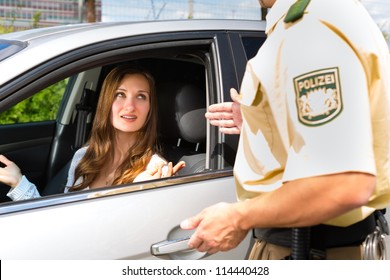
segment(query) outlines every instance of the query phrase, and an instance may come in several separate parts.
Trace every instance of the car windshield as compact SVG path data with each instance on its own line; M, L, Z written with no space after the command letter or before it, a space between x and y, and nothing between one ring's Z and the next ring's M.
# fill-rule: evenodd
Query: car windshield
M1 61L10 56L11 56L16 53L23 49L27 46L27 43L18 41L2 40L0 40L0 61Z

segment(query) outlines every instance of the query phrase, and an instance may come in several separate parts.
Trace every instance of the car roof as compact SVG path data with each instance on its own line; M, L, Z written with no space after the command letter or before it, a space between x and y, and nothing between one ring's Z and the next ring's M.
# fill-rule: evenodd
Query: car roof
M232 31L236 30L249 31L261 31L265 30L265 22L252 20L205 20L181 20L159 21L137 22L121 22L89 23L43 28L33 29L5 34L0 36L0 43L14 43L24 44L24 48L0 62L0 67L7 70L5 75L3 70L0 76L0 85L21 74L28 69L32 69L33 67L64 53L74 50L78 48L109 40L140 35L176 32L207 31ZM23 65L23 67L15 67L15 65Z

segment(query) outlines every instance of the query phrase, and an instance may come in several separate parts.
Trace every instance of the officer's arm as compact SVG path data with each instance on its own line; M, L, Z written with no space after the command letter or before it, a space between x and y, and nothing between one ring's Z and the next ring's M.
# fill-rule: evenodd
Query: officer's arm
M375 188L376 178L372 175L364 173L352 172L338 174L314 177L296 180L285 183L282 187L272 192L266 193L254 198L235 204L238 222L241 229L276 227L298 227L315 225L336 217L348 211L366 204Z

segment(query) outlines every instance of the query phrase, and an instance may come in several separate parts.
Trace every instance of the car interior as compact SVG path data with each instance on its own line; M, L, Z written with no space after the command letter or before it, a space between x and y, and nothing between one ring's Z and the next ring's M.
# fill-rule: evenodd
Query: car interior
M136 67L142 67L150 71L155 79L158 98L158 140L161 152L166 160L176 163L182 160L186 161L186 166L177 175L186 175L206 170L206 120L204 116L206 109L205 71L203 65L179 61L174 61L162 59L147 59L128 62ZM97 90L85 90L80 102L76 104L76 115L73 127L75 136L75 143L71 151L77 150L77 146L82 146L85 142L92 126L92 121L98 99L97 92L99 92L105 77L118 64L101 67ZM65 164L48 182L42 194L46 195L62 193L71 159ZM58 153L55 158L62 159L69 158L69 153L62 153L70 149L57 149ZM88 113L92 116L88 121ZM82 144L76 144L77 140Z
M209 168L206 159L206 120L204 116L206 110L207 98L206 67L200 57L194 56L173 57L152 57L134 59L92 68L73 75L69 78L57 119L50 127L52 138L45 151L36 148L34 143L30 142L31 147L20 149L15 145L16 150L10 149L2 153L15 162L30 181L35 183L42 196L62 193L66 182L67 174L74 152L80 147L86 143L91 128L99 93L104 79L111 69L120 64L124 63L147 69L155 78L158 101L158 139L163 157L174 164L183 159L186 163L186 167L180 171L178 175L186 175L204 171ZM10 188L1 186L1 202L10 201L6 194ZM14 129L18 127L35 126L31 124L14 124L2 129ZM35 172L39 167L43 172ZM34 159L42 159L37 163Z

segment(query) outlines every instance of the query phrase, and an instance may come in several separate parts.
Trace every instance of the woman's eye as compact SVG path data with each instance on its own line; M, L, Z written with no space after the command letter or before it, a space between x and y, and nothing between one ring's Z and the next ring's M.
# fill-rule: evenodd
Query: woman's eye
M139 99L146 100L147 99L147 95L142 93L141 93L137 95L138 100Z
M117 98L121 98L125 97L125 94L122 92L116 92L115 97Z

